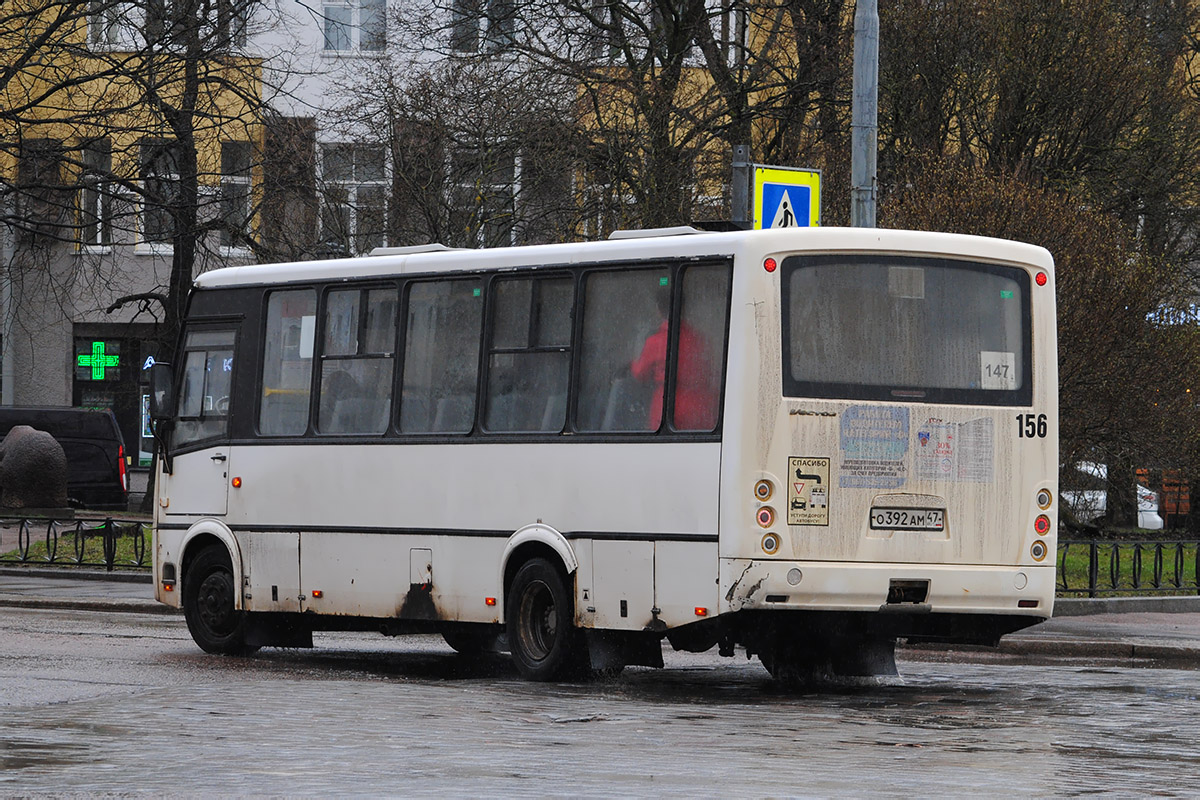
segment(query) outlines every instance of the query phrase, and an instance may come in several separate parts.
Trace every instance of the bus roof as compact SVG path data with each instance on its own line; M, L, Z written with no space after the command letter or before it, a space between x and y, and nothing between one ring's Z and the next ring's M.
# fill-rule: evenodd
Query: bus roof
M739 255L760 257L797 252L818 253L913 253L950 256L993 262L1033 265L1051 271L1054 263L1045 248L1013 241L965 235L902 230L820 227L622 238L599 241L482 249L450 249L322 260L227 267L204 273L194 283L201 289L311 281L342 280L409 274L509 269L534 265L556 266L664 258L698 258Z

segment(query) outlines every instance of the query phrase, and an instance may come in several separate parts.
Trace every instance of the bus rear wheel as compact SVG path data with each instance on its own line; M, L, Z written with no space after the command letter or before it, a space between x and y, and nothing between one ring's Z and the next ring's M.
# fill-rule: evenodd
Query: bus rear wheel
M183 581L183 607L188 628L194 640L205 652L217 654L247 654L259 648L246 645L245 637L245 613L236 609L236 585L230 560L225 550L217 545L202 550L189 565Z
M550 681L572 676L577 672L585 654L582 639L574 625L573 601L561 571L546 559L536 558L524 564L514 577L508 593L507 622L508 643L514 663L523 678L535 681Z

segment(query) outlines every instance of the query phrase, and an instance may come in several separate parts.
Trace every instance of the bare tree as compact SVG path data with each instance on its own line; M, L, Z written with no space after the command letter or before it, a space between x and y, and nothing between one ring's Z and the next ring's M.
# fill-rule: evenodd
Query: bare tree
M849 87L841 71L849 56L848 20L843 0L789 0L767 4L734 0L481 0L438 0L409 16L398 13L399 39L410 43L414 59L473 65L501 76L521 74L520 85L536 87L539 101L548 97L545 87L554 87L556 136L574 160L575 198L583 222L577 229L585 235L602 234L615 227L674 225L701 217L728 217L729 156L732 145L754 143L761 159L826 169L835 179L843 162L844 117Z

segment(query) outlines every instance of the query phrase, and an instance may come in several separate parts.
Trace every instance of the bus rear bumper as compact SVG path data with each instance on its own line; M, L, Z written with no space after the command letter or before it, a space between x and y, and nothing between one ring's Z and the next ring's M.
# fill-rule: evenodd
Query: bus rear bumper
M1045 619L1052 616L1056 574L1054 564L1016 567L988 565L877 564L746 559L721 559L722 611L810 611L877 612L887 614L926 614L1009 615Z

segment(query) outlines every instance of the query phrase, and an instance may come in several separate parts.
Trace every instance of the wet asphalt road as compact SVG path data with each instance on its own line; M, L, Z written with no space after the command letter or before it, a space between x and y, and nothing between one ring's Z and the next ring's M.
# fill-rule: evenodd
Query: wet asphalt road
M1071 666L901 662L902 681L885 686L785 692L772 683L757 661L668 653L666 671L631 668L614 680L590 684L535 685L521 682L504 659L465 662L434 637L385 638L368 634L320 634L314 651L266 650L248 660L207 656L193 646L180 617L0 608L0 796L50 794L368 796L874 796L1066 796L1101 792L1116 796L1196 796L1200 788L1200 671Z

